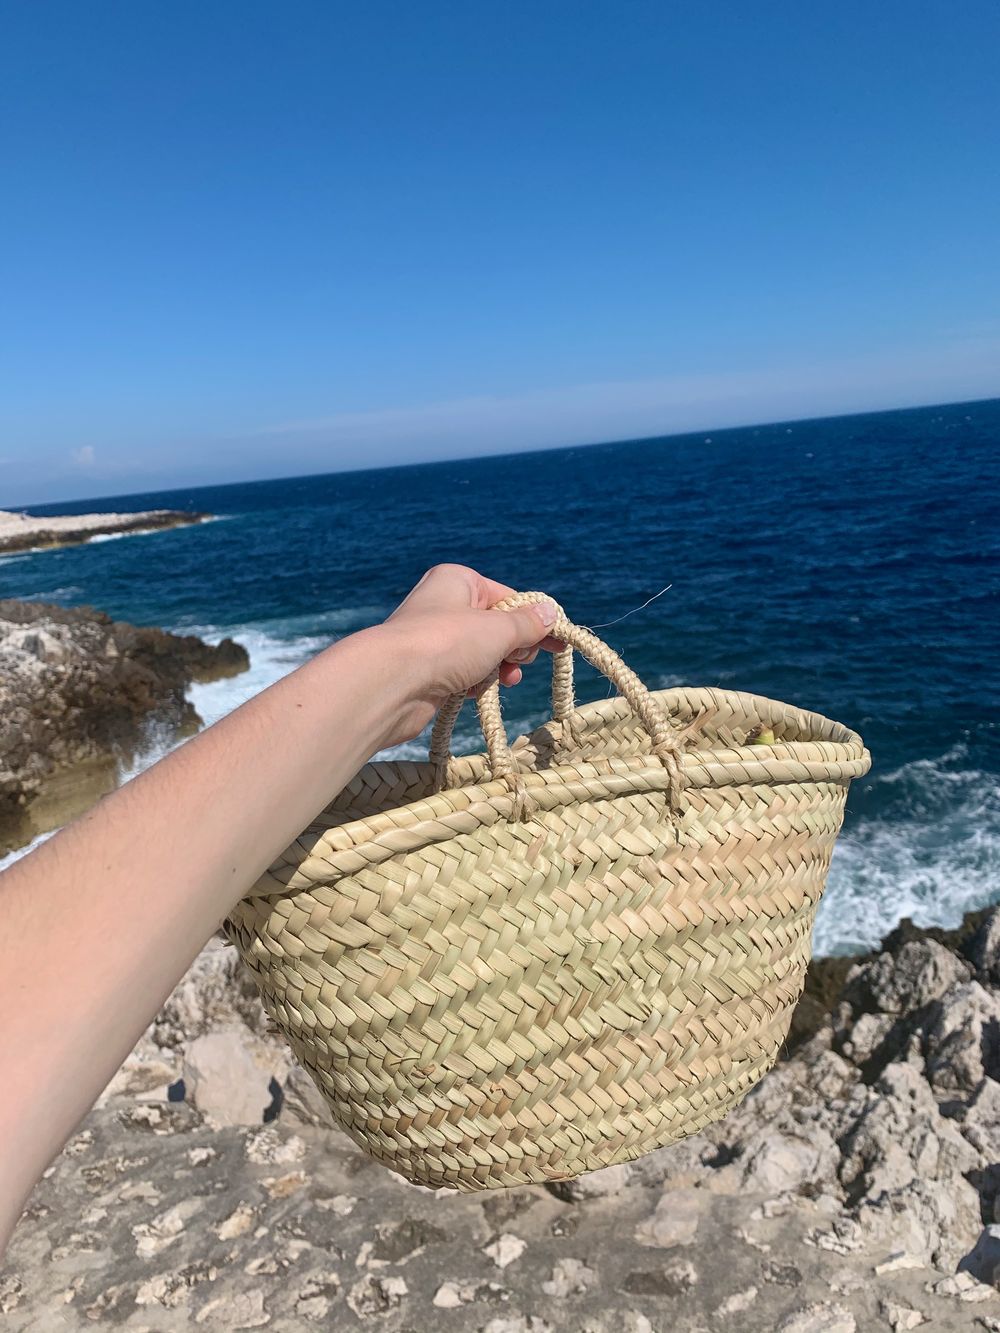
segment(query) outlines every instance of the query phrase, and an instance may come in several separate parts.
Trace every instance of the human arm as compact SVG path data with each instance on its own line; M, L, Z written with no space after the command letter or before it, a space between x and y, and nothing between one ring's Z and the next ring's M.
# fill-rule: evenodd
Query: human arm
M113 1075L205 942L256 879L377 750L419 734L445 697L483 681L500 662L504 684L519 680L519 661L530 660L555 618L536 606L505 613L486 609L512 591L457 565L432 569L388 621L342 640L167 756L0 875L0 1064L6 1075L0 1114L0 1253L36 1179Z

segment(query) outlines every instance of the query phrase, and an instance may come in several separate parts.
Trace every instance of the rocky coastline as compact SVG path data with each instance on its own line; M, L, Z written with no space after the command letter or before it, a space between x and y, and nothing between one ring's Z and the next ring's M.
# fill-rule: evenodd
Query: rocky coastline
M184 693L191 681L209 681L237 674L250 665L245 649L229 639L213 647L196 638L118 622L91 607L69 608L34 602L0 599L0 856L79 814L116 783L120 766L155 739L191 734L201 722Z
M0 555L84 543L100 535L146 532L198 523L210 518L209 514L164 510L76 515L39 516L0 510Z
M862 1333L872 1330L1000 1330L1000 908L970 917L959 932L928 932L904 923L878 952L851 960L822 960L814 967L811 995L832 992L821 1018L812 1006L808 1034L726 1120L677 1145L569 1183L468 1196L414 1188L367 1159L331 1122L324 1105L269 1024L232 948L211 941L34 1194L0 1272L0 1308L11 1331L113 1327L136 1330L366 1328L393 1333L464 1330L487 1333Z

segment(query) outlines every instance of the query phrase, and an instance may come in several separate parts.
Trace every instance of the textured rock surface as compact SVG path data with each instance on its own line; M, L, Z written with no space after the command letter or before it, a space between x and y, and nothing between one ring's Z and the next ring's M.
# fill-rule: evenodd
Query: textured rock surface
M5 553L85 542L100 534L149 531L196 523L204 520L208 515L181 511L161 510L120 513L48 516L25 515L0 510L0 551Z
M469 1196L414 1188L370 1161L330 1124L324 1104L272 1033L232 950L215 940L207 947L34 1194L0 1271L0 1310L13 1333L117 1327L136 1330L260 1328L501 1333L774 1333L843 1333L920 1328L962 1330L1000 1329L1000 1226L994 1222L1000 1174L996 959L983 941L1000 939L998 911L949 942L903 930L885 951L840 969L847 984L823 1023L727 1119L700 1135L634 1163L562 1184ZM224 1104L241 1108L227 1125L200 1100L196 1081L207 1069ZM281 1086L266 1108L259 1106L264 1075Z
M187 684L235 675L249 666L246 650L228 639L213 647L192 636L176 636L157 629L131 627L89 607L73 608L0 599L0 855L82 811L60 804L60 783L75 803L87 803L115 785L118 759L128 758L150 740L152 727L175 735L196 730L200 720L184 696Z

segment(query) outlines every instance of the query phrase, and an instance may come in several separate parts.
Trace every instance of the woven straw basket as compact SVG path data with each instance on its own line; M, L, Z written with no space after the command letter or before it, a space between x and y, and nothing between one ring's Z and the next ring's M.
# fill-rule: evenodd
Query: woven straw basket
M447 746L462 699L450 700L435 722L430 762L371 762L254 886L226 923L269 1012L324 1095L340 1125L376 1159L417 1183L471 1190L559 1179L627 1160L696 1132L736 1105L775 1061L803 986L812 928L851 779L866 773L871 759L857 734L819 715L746 693L688 687L651 693L606 645L560 613L552 632L568 646L554 657L553 721L509 747L501 722L496 678L478 699L489 754L452 759ZM573 647L607 675L621 695L574 710L572 686ZM501 603L504 609L543 597L529 592Z

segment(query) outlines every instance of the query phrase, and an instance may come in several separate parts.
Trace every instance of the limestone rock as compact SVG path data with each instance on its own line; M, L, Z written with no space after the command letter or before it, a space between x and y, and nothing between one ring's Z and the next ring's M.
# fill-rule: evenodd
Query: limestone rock
M200 1112L213 1124L219 1126L262 1124L275 1099L275 1087L285 1072L285 1061L271 1049L255 1043L247 1030L232 1028L201 1036L188 1045L184 1059L184 1081L186 1093Z
M922 1312L916 1309L902 1305L892 1301L882 1301L880 1308L893 1333L905 1333L925 1323L926 1319Z
M260 1328L270 1323L270 1316L264 1306L263 1292L258 1289L212 1300L203 1305L195 1317L196 1323L222 1329L241 1330Z
M985 1077L1000 1077L1000 999L988 992L978 982L970 982L954 989L937 1003L926 1032L924 1042L928 1079L938 1093L969 1093L978 1088Z
M875 959L852 969L848 976L843 996L856 1013L909 1014L939 999L950 988L969 980L971 973L969 966L952 952L930 939L907 942L895 953L882 953Z
M756 1301L758 1294L758 1288L754 1285L734 1293L721 1302L715 1311L715 1320L729 1321L742 1314Z
M196 729L200 722L184 691L193 680L210 680L248 669L247 652L229 639L215 648L192 636L179 636L117 622L90 607L69 608L42 603L0 599L0 855L81 813L115 785L120 762L164 739L172 739Z
M765 1127L758 1131L746 1146L741 1185L748 1193L765 1194L771 1197L800 1187L805 1183L825 1178L828 1173L820 1166L835 1167L837 1158L836 1147L829 1135L820 1131L810 1139L772 1131Z
M966 1269L953 1275L927 1285L927 1290L937 1295L951 1297L967 1303L980 1303L994 1297L996 1293L992 1286L982 1283Z
M978 979L985 985L1000 987L1000 907L992 911L978 929L970 942L967 953L976 969Z
M829 1303L817 1303L799 1310L788 1316L778 1327L777 1333L856 1333L857 1325L854 1316L840 1305Z
M658 1203L654 1213L636 1227L635 1237L640 1245L664 1248L668 1248L690 1244L695 1238L703 1210L701 1193L692 1189L664 1192Z
M571 1295L583 1293L595 1284L597 1279L594 1270L577 1258L568 1257L558 1260L554 1268L551 1279L542 1283L542 1290L547 1294L561 1299Z
M510 1233L503 1233L490 1244L484 1248L484 1252L492 1259L497 1268L503 1269L521 1257L526 1247L525 1241L519 1237Z
M877 1085L878 1097L870 1102L841 1142L840 1180L858 1197L869 1200L907 1188L915 1179L955 1181L978 1164L978 1156L953 1123L942 1116L932 1093L918 1071L906 1063L888 1065Z

